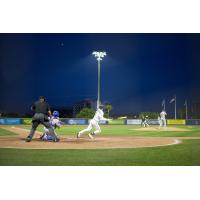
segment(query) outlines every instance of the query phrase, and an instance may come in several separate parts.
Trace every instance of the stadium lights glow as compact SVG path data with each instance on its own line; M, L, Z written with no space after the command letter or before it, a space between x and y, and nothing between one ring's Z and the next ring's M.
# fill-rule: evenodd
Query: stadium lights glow
M101 60L102 60L102 58L106 56L106 52L100 52L94 51L92 54L96 57L98 61Z
M94 51L92 54L94 55L98 62L98 86L97 101L97 108L99 108L100 102L100 62L104 56L105 57L107 55L106 52L100 52Z

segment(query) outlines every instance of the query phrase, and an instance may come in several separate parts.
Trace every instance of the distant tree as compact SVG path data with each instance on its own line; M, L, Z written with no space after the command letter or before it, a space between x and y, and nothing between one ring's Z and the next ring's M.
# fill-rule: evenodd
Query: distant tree
M108 117L110 117L110 112L113 108L111 104L106 104L105 106L106 112L107 110Z
M148 116L149 119L157 119L159 115L159 113L155 112L141 112L139 115L140 120L142 117L143 116Z
M93 118L94 114L95 114L95 110L94 110L90 108L84 108L75 116L78 118L82 118L89 119Z

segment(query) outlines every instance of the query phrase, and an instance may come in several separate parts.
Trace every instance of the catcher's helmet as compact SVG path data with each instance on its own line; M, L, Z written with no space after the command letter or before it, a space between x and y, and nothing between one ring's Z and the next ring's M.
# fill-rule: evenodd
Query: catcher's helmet
M57 111L53 111L53 116L55 117L59 117L59 112Z

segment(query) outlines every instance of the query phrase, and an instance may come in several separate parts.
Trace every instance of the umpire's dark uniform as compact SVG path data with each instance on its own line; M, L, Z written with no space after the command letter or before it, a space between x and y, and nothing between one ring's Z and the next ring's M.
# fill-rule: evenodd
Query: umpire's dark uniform
M51 111L50 110L49 104L45 101L45 98L41 96L40 98L39 96L39 100L32 105L32 109L35 113L32 119L32 129L31 129L29 134L27 138L26 139L27 142L30 142L32 139L37 128L39 124L43 124L49 131L49 135L50 133L56 139L53 141L57 141L59 140L56 135L53 128L49 122L48 115Z

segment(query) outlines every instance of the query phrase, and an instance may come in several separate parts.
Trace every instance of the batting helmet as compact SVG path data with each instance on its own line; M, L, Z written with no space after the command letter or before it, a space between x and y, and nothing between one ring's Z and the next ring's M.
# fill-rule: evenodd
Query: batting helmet
M53 116L55 117L59 117L59 112L57 111L53 111Z

